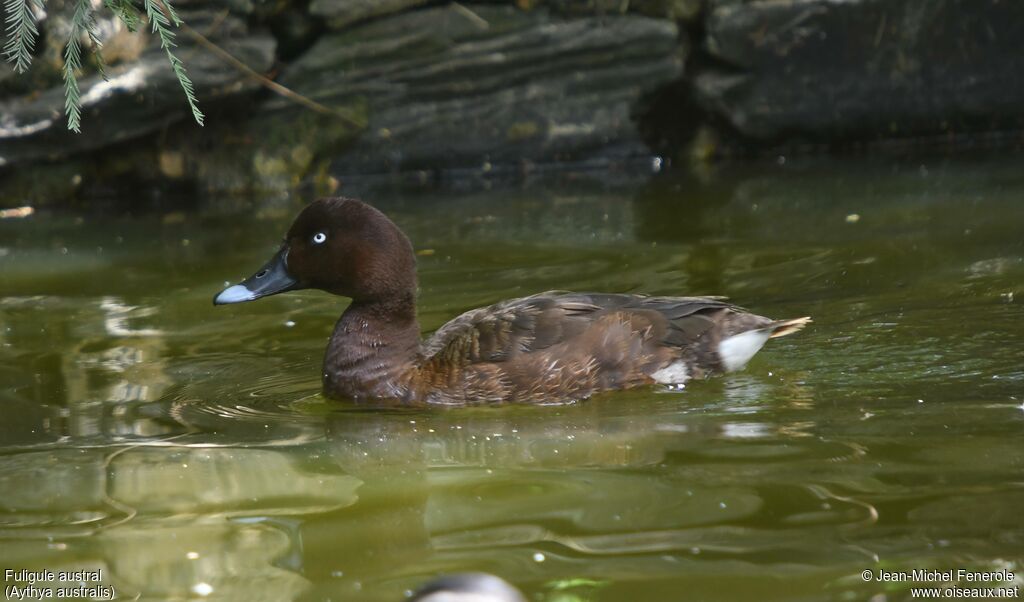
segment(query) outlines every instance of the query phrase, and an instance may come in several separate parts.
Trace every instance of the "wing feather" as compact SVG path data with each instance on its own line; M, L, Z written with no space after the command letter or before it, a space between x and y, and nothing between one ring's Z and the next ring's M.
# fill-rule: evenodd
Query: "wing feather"
M716 323L713 316L719 310L735 307L720 297L649 297L640 295L571 293L551 291L523 298L510 300L464 313L441 327L424 343L423 354L428 363L441 362L450 366L462 366L478 363L504 362L523 354L533 353L568 341L582 334L599 318L611 314L621 314L622 320L642 324L648 336L657 336L660 343L674 347L683 347L694 343Z

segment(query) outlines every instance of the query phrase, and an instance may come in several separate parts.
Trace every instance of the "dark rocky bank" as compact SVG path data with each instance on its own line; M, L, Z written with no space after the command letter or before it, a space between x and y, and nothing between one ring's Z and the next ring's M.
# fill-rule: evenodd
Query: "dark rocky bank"
M128 32L110 14L98 13L108 77L105 81L91 64L82 75L83 125L80 136L66 131L59 59L70 23L59 1L51 0L42 18L33 71L22 76L0 65L0 205L53 201L127 186L229 192L287 189L305 181L329 190L352 174L412 172L427 180L445 169L485 172L498 167L529 172L537 164L586 161L604 165L657 154L669 161L795 149L830 149L892 144L931 148L995 142L1019 146L1024 123L1024 57L1016 47L1024 35L1024 4L1002 0L704 0L518 0L514 3L442 3L423 0L180 0L175 4L189 28L178 32L179 53L195 83L208 125L197 127L154 35ZM270 89L271 80L292 92Z

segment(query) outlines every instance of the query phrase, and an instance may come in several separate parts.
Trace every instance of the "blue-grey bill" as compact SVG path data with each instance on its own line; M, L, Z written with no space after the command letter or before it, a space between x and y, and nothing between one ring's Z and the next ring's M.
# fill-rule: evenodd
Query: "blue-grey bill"
M212 301L216 305L237 303L251 301L262 297L297 289L304 287L289 273L287 266L288 249L284 246L257 272L241 283L228 287L216 295Z
M214 299L214 304L228 304L254 300L256 297L253 292L241 284L237 284L229 287L218 294Z

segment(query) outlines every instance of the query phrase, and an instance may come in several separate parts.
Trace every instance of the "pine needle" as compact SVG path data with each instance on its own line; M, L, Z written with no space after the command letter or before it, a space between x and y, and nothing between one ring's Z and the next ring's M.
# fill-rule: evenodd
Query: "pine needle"
M90 18L90 0L78 0L71 23L71 29L64 54L63 78L65 82L65 113L69 130L80 133L81 111L80 89L77 80L76 71L81 70L81 53L80 38L88 29L87 23Z
M175 38L175 33L170 29L172 21L177 26L182 23L171 6L169 0L144 0L147 17L149 18L152 32L157 34L160 38L161 46L165 51L172 68L183 90L195 120L201 127L204 122L204 115L199 109L192 82L188 76L184 66L171 49L176 47ZM166 13L161 9L166 9Z
M141 16L135 7L127 0L104 0L104 5L116 15L125 26L129 32L136 32L141 24Z
M97 67L102 77L107 80L106 65L101 52L102 48L92 10L92 0L69 0L75 6L69 36L64 52L62 75L65 85L65 113L69 130L80 132L82 105L77 73L82 69L82 40L86 37L96 57ZM7 40L2 51L7 61L13 63L16 72L23 73L31 68L32 54L39 33L35 13L43 10L45 0L4 0ZM198 105L193 84L182 62L174 53L176 33L170 28L183 26L183 22L171 5L170 0L142 0L152 32L159 36L161 47L166 53L172 69L185 95L195 121L202 127L204 116ZM103 0L103 5L117 16L129 31L137 31L143 18L132 0Z
M88 35L93 52L96 58L97 68L103 80L108 81L106 70L106 65L102 53L102 44L98 36L96 29L96 24L91 9L86 13L85 28Z
M7 32L7 39L3 51L8 62L14 63L14 69L19 73L24 73L28 71L31 65L32 53L38 33L34 8L41 11L43 7L42 0L6 0L5 5Z

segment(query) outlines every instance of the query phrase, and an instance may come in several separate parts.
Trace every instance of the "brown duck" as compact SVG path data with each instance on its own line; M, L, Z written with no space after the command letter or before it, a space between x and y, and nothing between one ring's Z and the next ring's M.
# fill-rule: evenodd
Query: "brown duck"
M460 405L505 402L551 403L582 399L598 392L662 383L674 385L716 373L741 369L768 339L796 332L811 320L807 317L777 321L746 312L718 297L652 297L628 294L546 292L466 312L441 327L427 341L421 341L415 302L417 286L415 256L410 241L386 215L356 199L324 198L311 203L298 215L276 255L250 278L217 294L214 304L238 303L296 289L315 288L353 299L335 326L323 362L323 388L327 397Z

